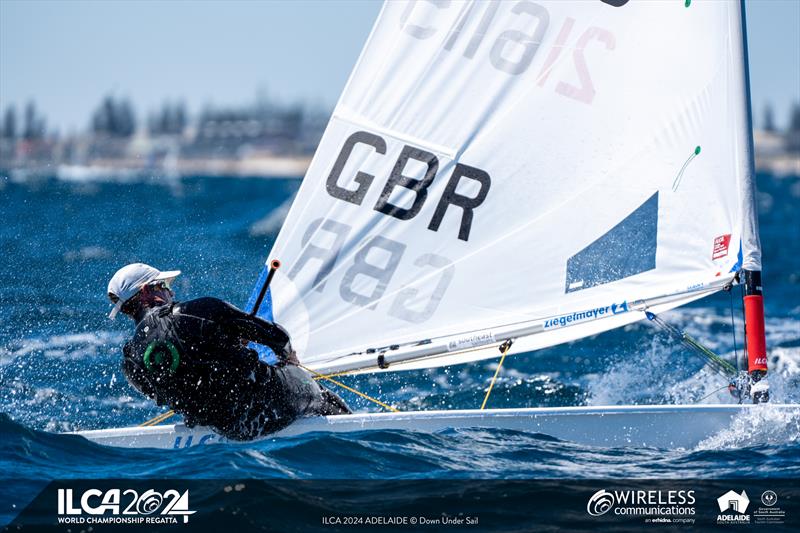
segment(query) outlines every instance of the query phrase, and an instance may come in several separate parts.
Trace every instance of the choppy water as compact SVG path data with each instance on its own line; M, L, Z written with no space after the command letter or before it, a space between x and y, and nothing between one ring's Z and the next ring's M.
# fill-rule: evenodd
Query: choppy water
M454 429L434 434L406 431L375 431L342 435L316 434L239 446L221 445L163 452L106 448L53 432L136 425L161 411L127 385L119 369L120 347L129 333L130 323L107 321L106 281L120 265L136 260L185 271L175 284L180 299L214 295L243 306L276 235L285 206L299 185L299 180L229 180L205 178L127 183L42 180L18 182L0 178L3 222L0 226L0 429L0 469L6 478L42 479L87 477L286 478L467 478L723 477L800 477L800 438L795 421L773 418L766 421L745 421L693 450L615 449L592 448L527 432ZM492 397L491 407L727 402L724 379L704 371L702 361L646 324L637 324L596 337L507 360ZM800 402L800 230L800 178L759 177L768 344L771 348L772 396L784 402ZM477 408L496 363L484 362L465 366L388 375L347 377L346 382L370 394L391 399L403 409ZM734 354L728 294L718 294L664 316L721 354ZM356 410L374 410L366 401L344 391L339 391ZM740 332L741 322L737 291L735 318ZM4 502L0 522L13 514Z

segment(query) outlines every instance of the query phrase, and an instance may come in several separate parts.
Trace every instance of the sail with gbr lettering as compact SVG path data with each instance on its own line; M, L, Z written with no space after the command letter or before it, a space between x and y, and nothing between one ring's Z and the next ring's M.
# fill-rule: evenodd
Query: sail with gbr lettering
M503 2L455 1L386 2L343 92L269 258L282 260L261 313L287 327L303 364L320 372L413 368L451 364L498 356L498 344L513 339L510 353L532 350L585 337L642 319L646 309L657 313L717 291L742 267L760 271L760 252L756 225L742 8L738 2L512 1Z

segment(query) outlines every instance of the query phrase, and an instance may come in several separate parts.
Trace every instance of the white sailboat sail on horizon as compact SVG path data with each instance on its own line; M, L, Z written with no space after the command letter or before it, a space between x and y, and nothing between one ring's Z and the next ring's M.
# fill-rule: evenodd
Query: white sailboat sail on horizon
M269 257L282 261L259 313L289 329L302 365L319 374L389 371L457 364L508 354L526 352L594 335L696 300L733 283L740 272L759 273L762 265L756 211L743 4L739 2L629 2L622 0L583 2L455 2L450 1L386 2L336 107ZM691 445L747 408L735 405L533 409L350 415L300 421L282 433L388 427L436 428L469 424L533 429L564 438L612 444ZM83 432L90 439L117 445L171 446L175 440L202 434L203 429L166 426ZM753 274L750 308L763 333L759 276ZM766 371L766 351L750 356L750 373L757 381ZM669 418L691 427L681 433L651 429ZM252 294L251 307L269 271L266 266ZM606 417L599 437L594 418ZM616 412L620 426L608 423Z

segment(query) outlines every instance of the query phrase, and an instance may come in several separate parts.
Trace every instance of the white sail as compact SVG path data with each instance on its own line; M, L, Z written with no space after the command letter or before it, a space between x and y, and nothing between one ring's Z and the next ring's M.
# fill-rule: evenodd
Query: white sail
M740 268L743 237L747 263L760 261L753 203L741 12L739 2L690 2L558 1L458 2L387 2L352 73L270 256L284 262L271 287L274 319L290 331L303 364L322 371L374 368L378 362L433 366L498 355L497 344L514 337L512 352L533 349L591 335L641 319L644 307L663 311L717 290Z

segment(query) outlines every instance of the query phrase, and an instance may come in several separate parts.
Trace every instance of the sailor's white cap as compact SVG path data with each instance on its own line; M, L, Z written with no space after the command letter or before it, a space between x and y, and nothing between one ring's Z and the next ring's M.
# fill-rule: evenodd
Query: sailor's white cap
M177 270L162 272L155 268L143 263L132 263L118 270L114 275L109 282L107 292L110 298L112 294L117 299L114 306L109 315L109 318L114 319L125 303L131 298L137 294L144 285L157 281L170 281L179 275L181 271Z

